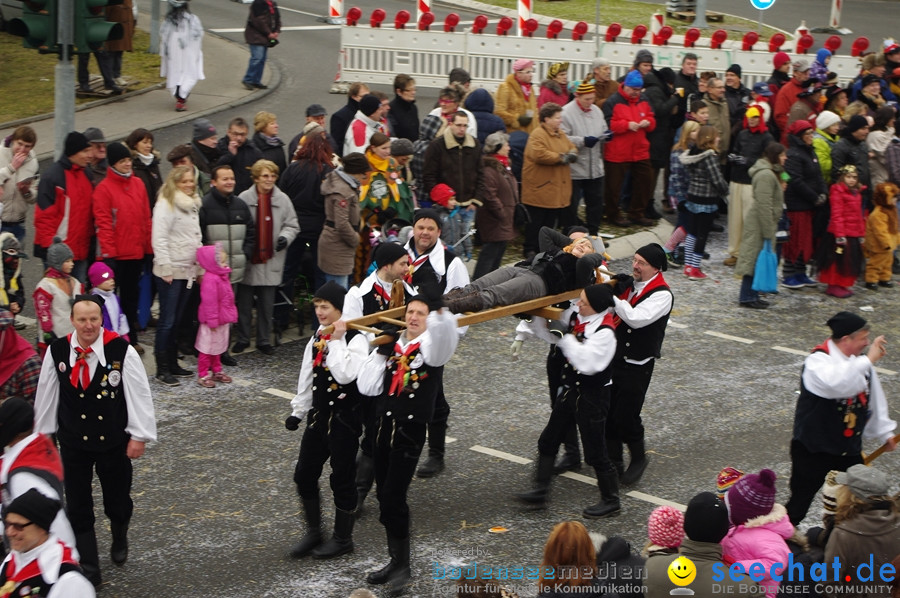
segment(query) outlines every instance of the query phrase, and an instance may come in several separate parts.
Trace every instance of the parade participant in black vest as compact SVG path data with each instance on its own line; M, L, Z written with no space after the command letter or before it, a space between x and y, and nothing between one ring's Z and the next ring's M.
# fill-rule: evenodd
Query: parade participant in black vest
M896 422L889 418L887 401L874 365L886 355L885 336L879 336L869 345L869 328L864 318L843 310L826 322L833 333L805 359L801 377L800 394L797 401L790 452L792 464L790 483L791 496L786 507L791 522L796 526L804 519L811 503L830 470L845 471L854 465L862 463L862 440L869 439L887 444L887 450L892 451L897 447L893 438Z
M389 309L395 299L402 306L406 299L415 295L415 290L402 279L409 273L409 257L405 248L397 243L383 242L374 249L374 261L376 269L358 285L350 288L345 298L343 314L343 320L350 320ZM361 514L364 501L374 482L374 452L376 431L376 410L374 401L364 401L362 405L363 431L357 463L356 485L358 497L357 506L357 515ZM397 282L402 285L404 291L401 297L392 297L393 285Z
M328 281L316 291L313 301L319 326L305 348L298 383L297 393L291 402L292 414L284 423L288 430L297 430L303 418L307 419L294 476L308 526L307 534L289 551L292 557L299 558L311 553L316 558L332 558L353 551L352 533L357 503L355 487L357 446L361 432L362 408L356 381L360 368L368 356L368 337L356 330L348 330L342 316L346 290L334 281ZM324 464L330 458L332 471L330 482L335 504L335 520L333 538L322 544L320 497L318 483ZM333 327L333 332L325 333L327 327Z
M673 295L662 274L667 268L665 252L659 244L652 243L637 249L632 262L632 275L618 275L617 296L615 300L615 313L619 322L616 329L617 351L612 367L613 384L611 394L610 414L607 420L607 445L610 458L615 465L623 484L630 485L639 481L649 462L645 452L644 429L640 416L655 364L655 360L659 358L668 320L674 301ZM631 457L628 469L624 468L623 443L627 444Z
M59 454L53 441L48 436L34 432L34 410L30 403L18 397L11 397L0 404L0 446L4 447L2 461L0 465L0 487L2 491L2 503L4 507L34 487L47 497L61 502L63 497L63 469ZM64 511L60 509L48 530L70 547L75 548L75 535Z
M48 598L92 598L96 595L94 589L82 573L71 547L67 546L54 535L49 530L61 507L60 502L47 497L35 489L30 489L5 508L3 522L11 550L0 568L0 596L42 596Z
M553 406L550 418L538 441L538 461L533 489L515 496L525 503L544 506L547 502L556 453L573 421L578 424L586 462L594 467L601 495L600 502L584 509L583 516L587 518L602 518L617 514L620 508L616 470L606 454L604 436L609 403L611 379L609 366L616 351L615 326L611 309L614 304L613 287L606 284L594 284L584 289L575 305L562 313L560 320L549 323L544 318L535 318L532 324L534 334L558 346L566 360L562 370L559 394Z
M380 345L369 357L359 374L358 385L360 392L371 397L377 397L378 431L375 454L376 492L380 507L380 521L385 526L390 560L386 566L368 575L367 582L373 584L389 584L391 594L401 593L410 578L410 519L407 494L417 460L423 448L427 424L433 420L437 397L440 393L444 366L451 358L458 343L455 317L444 308L437 288L423 288L424 294L411 297L406 306L406 330L397 336L395 328L387 327L385 334L396 334L396 342Z
M102 299L95 295L80 295L75 298L71 311L71 321L75 332L52 342L43 361L35 402L36 432L57 435L65 477L66 510L74 531L81 564L86 576L95 586L101 583L92 494L93 471L95 466L102 485L105 513L109 517L112 533L111 558L116 565L124 564L128 556L127 530L133 513L133 503L130 495L132 483L132 460L142 457L147 442L156 441L156 425L153 403L146 372L136 351L123 338L102 328Z
M430 284L435 280L442 294L470 283L469 273L461 259L445 246L440 239L441 231L441 219L436 211L429 209L420 209L415 212L412 238L407 242L406 247L410 257L410 275L407 281L418 290L423 283ZM445 438L450 410L441 385L438 392L433 421L428 423L428 458L416 472L416 476L420 478L434 477L444 469ZM464 335L466 328L457 328L457 334Z

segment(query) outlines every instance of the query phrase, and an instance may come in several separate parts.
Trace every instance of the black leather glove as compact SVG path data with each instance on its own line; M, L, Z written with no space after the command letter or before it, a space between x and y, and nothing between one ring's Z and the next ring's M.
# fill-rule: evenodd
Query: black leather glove
M292 416L287 417L285 421L285 428L290 431L296 431L299 427L302 420L294 415L290 415Z
M568 330L568 328L565 324L558 320L550 320L547 327L549 332L557 336L561 339L565 335Z
M384 344L378 345L376 351L378 353L387 357L393 354L394 345L399 335L400 329L396 325L383 323L376 327L381 329L382 333L378 338L385 336L390 336L393 342L385 342Z
M275 248L276 252L284 250L288 245L287 239L280 235L277 240Z
M613 278L616 282L613 286L613 293L618 296L630 289L635 279L631 275L625 274L616 274Z
M517 120L520 127L525 128L531 124L533 117L525 115L520 115Z
M586 136L583 140L585 147L590 148L594 147L598 142L600 138L593 136Z

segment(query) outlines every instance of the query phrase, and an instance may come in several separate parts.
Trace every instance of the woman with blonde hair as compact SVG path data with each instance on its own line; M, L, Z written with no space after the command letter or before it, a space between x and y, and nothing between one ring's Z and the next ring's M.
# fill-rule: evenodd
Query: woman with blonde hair
M582 590L584 586L599 586L599 580L595 548L591 537L583 524L576 521L565 521L556 525L551 532L545 544L538 585L539 596L546 597L572 595L595 597L603 596L603 592L597 587L592 591Z
M284 141L278 137L279 127L276 115L267 111L258 111L253 120L255 132L250 141L262 154L264 159L274 162L277 167L279 173L283 173L287 166Z
M191 287L196 275L196 253L202 242L199 215L201 200L196 191L193 166L176 166L169 174L161 189L153 211L151 241L154 255L153 262L153 272L158 293L159 311L155 342L155 354L157 366L156 379L167 385L174 386L180 384L173 376L190 377L193 373L180 367L177 362L175 327L180 320L191 293Z
M687 228L689 221L689 214L685 206L690 178L687 168L681 163L680 157L688 152L695 143L697 134L701 126L699 122L687 119L681 129L680 137L672 149L670 156L669 199L671 207L677 211L677 219L675 229L664 247L669 262L678 265L685 263L683 257L678 258L676 254L677 247L682 246L687 233Z

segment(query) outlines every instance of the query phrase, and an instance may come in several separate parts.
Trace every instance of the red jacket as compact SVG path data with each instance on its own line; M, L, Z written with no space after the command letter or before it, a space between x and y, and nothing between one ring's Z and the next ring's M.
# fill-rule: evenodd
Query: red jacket
M99 259L136 260L153 253L151 243L151 218L145 184L135 176L125 177L110 168L106 177L94 190L93 210L100 250Z
M604 104L602 109L610 129L613 133L613 137L604 147L603 156L606 161L617 163L635 162L650 159L650 144L647 138L647 134L655 129L656 121L651 107L643 95L633 99L624 95L623 87L620 83L618 92L612 95ZM647 119L651 124L647 128L631 131L628 126L630 122L639 122Z
M779 131L783 134L787 131L790 109L797 100L800 93L806 89L809 85L798 83L795 78L792 78L778 90L773 107L773 118Z
M92 213L92 200L93 186L84 169L71 163L68 158L63 157L52 165L41 177L34 219L35 233L35 256L46 257L46 249L52 244L54 237L59 236L71 249L76 261L87 259L94 232Z
M827 230L837 237L865 237L865 221L862 210L862 198L861 193L865 187L861 186L853 192L847 188L844 183L836 183L831 186L830 193L830 204L831 214Z

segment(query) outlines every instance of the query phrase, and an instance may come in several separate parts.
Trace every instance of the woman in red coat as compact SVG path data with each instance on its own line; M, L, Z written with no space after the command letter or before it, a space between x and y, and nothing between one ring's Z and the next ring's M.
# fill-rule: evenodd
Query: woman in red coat
M854 294L850 289L860 275L862 261L861 250L861 239L865 234L865 222L862 210L862 191L866 188L859 183L859 175L854 165L846 165L840 171L839 180L830 188L830 217L826 235L820 245L817 260L819 267L819 281L828 285L825 293L838 298L846 298Z

